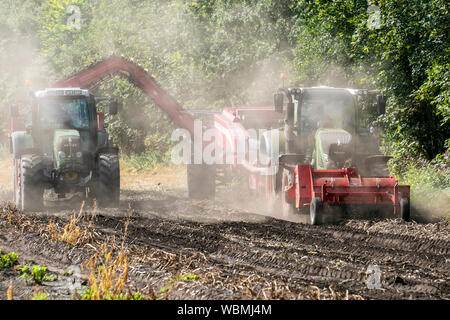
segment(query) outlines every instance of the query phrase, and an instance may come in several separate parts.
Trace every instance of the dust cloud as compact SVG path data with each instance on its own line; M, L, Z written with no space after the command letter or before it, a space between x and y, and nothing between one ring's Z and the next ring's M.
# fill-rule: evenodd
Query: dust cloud
M173 95L186 109L199 108L220 110L225 107L246 105L269 106L273 105L273 93L280 87L293 84L300 85L295 78L290 79L292 65L286 52L274 50L269 56L254 56L248 69L231 71L225 78L215 78L208 74L207 65L220 62L221 56L205 56L202 61L193 61L192 57L199 50L209 51L215 48L205 48L204 35L202 27L189 16L178 2L156 1L137 6L135 2L127 0L118 0L92 7L90 27L94 32L82 35L81 42L89 46L93 55L85 62L74 54L62 55L59 64L64 66L61 70L41 54L40 39L29 32L21 32L15 20L15 8L10 7L11 3L0 5L0 13L4 16L9 14L10 19L0 22L0 33L7 43L0 55L0 101L2 105L1 114L3 134L0 142L7 147L8 115L8 105L15 102L20 105L22 113L26 113L29 92L49 86L52 80L94 61L104 59L112 55L122 55L145 67L167 93ZM128 86L105 84L99 87L96 93L107 96L111 93L129 95L127 110L123 115L124 125L136 131L138 151L155 148L154 139L149 139L149 126L153 131L150 136L166 135L167 140L159 139L158 143L167 143L170 131L176 129L169 126L169 119L163 119L161 111L138 90L128 82ZM261 212L279 218L286 218L277 210L273 213L262 200L247 196L238 189L221 197L234 206L253 212ZM359 78L347 79L341 66L331 65L312 85L325 85L339 87L346 87L352 84L359 84ZM231 44L242 41L240 34L223 26L219 26L225 39L222 44ZM237 4L229 8L230 13L246 12L244 6ZM25 28L38 28L36 20L30 20L30 24ZM434 214L433 210L422 208L421 200L417 206L422 211ZM286 73L288 77L284 84L279 77L281 73ZM10 180L4 174L2 185L10 185ZM268 33L266 39L275 39L277 35ZM263 25L270 22L263 17L259 23ZM156 118L159 125L151 126L150 122ZM448 196L441 206L448 208ZM31 86L25 86L26 80L30 80ZM120 7L121 17L116 16Z

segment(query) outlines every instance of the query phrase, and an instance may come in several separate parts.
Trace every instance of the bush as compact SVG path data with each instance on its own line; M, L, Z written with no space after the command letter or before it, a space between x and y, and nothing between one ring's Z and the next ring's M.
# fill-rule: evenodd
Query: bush
M13 266L17 263L18 257L18 256L16 253L12 252L11 253L4 255L2 255L0 257L0 269L5 268L9 268ZM1 254L1 250L0 249L0 254Z
M90 276L88 282L88 286L80 298L83 300L146 300L145 296L139 292L132 293L128 283L128 273L129 267L126 254L121 251L117 257L113 257L113 251L109 251L102 244L101 253L97 252L94 256L91 257L86 265L90 272Z
M449 188L450 176L450 169L449 164L450 162L448 150L444 155L438 155L433 161L428 161L422 158L418 158L406 157L402 159L394 159L391 164L391 168L394 173L400 176L403 181L415 186L421 186L425 185L430 187L444 190Z
M152 168L159 164L169 164L170 160L170 151L163 154L157 151L147 151L138 155L134 155L130 156L123 155L121 160L125 166L130 167L137 170L144 170Z
M402 159L398 158L391 160L390 166L393 173L399 177L401 183L410 185L411 189L411 200L414 206L420 210L436 216L450 216L450 169L449 165L450 161L448 150L444 155L438 155L433 161L428 161L422 158L418 158L406 157Z
M48 299L48 295L45 293L39 293L34 295L33 294L32 300L46 300Z
M49 276L47 273L47 268L39 265L29 268L27 264L18 270L22 272L22 274L21 278L34 281L37 284L41 284L45 281L53 280L55 276Z

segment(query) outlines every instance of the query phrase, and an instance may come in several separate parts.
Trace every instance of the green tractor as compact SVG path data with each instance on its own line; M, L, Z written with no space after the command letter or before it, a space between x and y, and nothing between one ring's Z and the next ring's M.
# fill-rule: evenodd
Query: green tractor
M97 111L97 103L106 100L110 101L109 114L117 114L118 108L117 101L106 98L96 99L89 91L76 88L60 88L38 91L31 95L31 107L26 121L19 116L18 108L14 106L10 108L11 122L10 142L14 160L14 199L16 206L22 210L33 211L41 211L44 206L44 190L51 189L56 193L58 198L66 198L67 194L82 193L86 197L97 199L98 205L104 207L118 207L120 196L120 176L118 148L111 146L108 137L107 127L104 123L104 113Z

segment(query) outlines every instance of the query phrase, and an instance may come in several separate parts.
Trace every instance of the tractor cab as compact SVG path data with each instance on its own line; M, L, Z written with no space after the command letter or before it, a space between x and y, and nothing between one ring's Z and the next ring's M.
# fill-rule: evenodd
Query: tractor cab
M379 141L374 129L371 125L378 115L383 114L385 100L379 91L374 91L326 87L313 87L311 88L297 88L281 89L275 96L275 106L277 110L283 110L283 96L287 95L288 99L285 122L286 153L303 154L305 163L311 164L314 169L338 169L352 166L357 167L363 172L368 168L367 159L380 159L385 163L387 158L379 153Z
M36 92L32 102L32 107L31 118L27 124L27 128L32 134L35 146L40 148L45 155L52 158L57 169L67 163L84 165L84 171L88 171L92 165L90 150L95 151L97 147L97 137L98 133L96 108L94 99L87 90L59 89L48 89Z
M355 110L354 99L350 93L344 90L329 88L327 91L322 88L305 89L300 99L294 101L294 122L295 148L299 150L304 150L306 160L316 168L325 169L330 168L335 165L334 161L330 157L330 148L337 146L347 146L352 142L352 138L355 133Z
M386 162L391 158L380 153L379 140L375 127L376 119L385 112L386 98L378 91L323 87L279 89L274 96L275 110L279 112L285 110L284 131L284 148L278 157L278 166L282 168L268 180L267 194L271 202L280 200L282 204L282 212L286 217L294 213L309 213L310 224L321 224L334 215L332 209L336 208L345 213L349 208L380 209L384 210L386 205L393 207L394 215L398 214L407 222L410 218L410 209L409 205L410 193L409 186L400 186L396 178L389 175ZM285 107L283 102L285 96L289 99Z
M103 113L97 113L97 102L110 99L103 98L97 99L87 90L76 88L52 88L35 92L32 96L31 103L31 109L25 122L25 130L15 130L14 126L17 110L11 110L11 143L14 156L15 176L15 202L23 209L29 209L42 206L42 194L44 189L53 189L59 198L65 198L67 193L81 192L95 194L99 198L111 200L113 204L118 202L118 149L109 146L108 135L103 122ZM110 106L110 114L117 114L117 102L113 101ZM102 191L109 188L112 193L109 197L105 197Z

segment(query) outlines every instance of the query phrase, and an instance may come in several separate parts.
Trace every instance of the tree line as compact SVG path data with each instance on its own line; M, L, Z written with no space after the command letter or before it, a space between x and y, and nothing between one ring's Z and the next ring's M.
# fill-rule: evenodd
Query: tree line
M44 87L53 81L111 55L121 55L141 65L172 95L186 108L207 109L221 109L228 106L271 103L272 92L282 85L278 76L282 72L288 75L286 84L300 86L323 85L384 90L388 98L387 113L378 121L385 131L383 144L385 151L399 159L409 156L431 160L447 152L450 145L449 110L449 18L448 5L445 0L412 1L400 0L339 0L335 1L315 0L146 0L29 0L13 1L5 0L0 3L0 93L1 121L6 124L8 105L23 98L29 89L23 84L30 79L32 88ZM170 129L164 116L147 97L125 79L116 78L98 88L97 94L118 97L125 106L119 116L109 119L112 138L127 155L151 151L162 155L170 153Z

